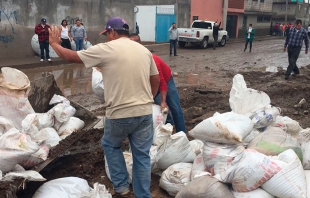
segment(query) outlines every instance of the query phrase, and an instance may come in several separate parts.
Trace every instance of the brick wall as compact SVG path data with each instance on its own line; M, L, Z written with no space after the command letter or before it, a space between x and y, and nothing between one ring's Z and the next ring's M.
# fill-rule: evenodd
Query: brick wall
M244 0L229 0L228 3L228 8L240 9L244 9L245 0L244 2Z

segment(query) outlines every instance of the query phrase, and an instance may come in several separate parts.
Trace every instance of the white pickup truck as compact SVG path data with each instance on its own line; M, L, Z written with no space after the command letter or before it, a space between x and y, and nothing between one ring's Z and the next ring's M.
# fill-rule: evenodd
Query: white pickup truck
M207 48L208 44L214 42L213 33L213 27L215 22L211 21L198 20L194 20L192 24L191 28L178 28L178 30L179 42L178 40L179 47L184 47L188 43L193 44L191 45L200 44L201 49L202 48ZM218 41L219 46L225 46L226 43L229 37L227 31L223 30L220 27L218 38L219 43Z

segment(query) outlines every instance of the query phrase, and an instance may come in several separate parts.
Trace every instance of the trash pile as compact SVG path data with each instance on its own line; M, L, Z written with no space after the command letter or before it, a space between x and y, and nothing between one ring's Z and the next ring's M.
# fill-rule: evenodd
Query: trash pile
M34 171L25 171L25 169L29 169L40 164L47 159L50 149L54 147L63 139L64 139L72 133L84 127L84 122L77 117L73 117L76 111L75 108L70 105L70 101L63 97L58 95L54 95L49 104L54 107L46 113L35 113L31 105L28 100L28 94L30 90L30 82L28 78L25 74L18 70L6 67L1 68L0 81L0 157L0 180L10 180L19 177L37 181L45 180L40 174Z
M288 117L281 116L281 108L272 106L269 96L263 92L248 88L242 75L238 74L234 78L229 100L232 111L224 113L216 113L211 117L204 120L193 128L188 134L196 139L190 142L185 133L181 132L172 135L172 125L166 123L158 105L153 107L154 139L150 152L152 168L152 172L161 175L160 187L167 191L170 195L178 198L199 197L227 198L232 197L270 197L289 198L294 197L302 198L310 197L310 189L307 193L307 182L310 186L310 164L310 128L303 129L298 122ZM128 172L132 176L132 158L129 151L125 153Z

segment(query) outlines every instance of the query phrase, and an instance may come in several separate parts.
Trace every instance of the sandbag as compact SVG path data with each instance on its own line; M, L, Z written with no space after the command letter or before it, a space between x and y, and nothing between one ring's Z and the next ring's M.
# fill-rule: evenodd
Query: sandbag
M54 94L51 100L50 99L49 105L53 105L55 104L62 103L70 105L70 101L66 98L60 95Z
M299 134L299 142L301 143L301 147L303 155L303 160L302 162L304 170L310 170L310 128L306 128L308 129L303 129Z
M74 116L76 109L70 105L68 104L63 103L59 103L49 111L59 122L65 122L69 121L70 117Z
M251 117L254 124L254 128L263 128L272 124L276 121L277 116L279 116L281 112L280 113L280 109L276 107L271 107L273 106L269 105L262 110L258 111L252 116Z
M203 141L207 141L219 143L235 144L242 143L244 138L251 132L253 128L253 124L250 118L244 115L237 114L232 112L227 112L229 113L217 114L210 118L204 120L192 129L189 133L193 138L199 139Z
M289 149L293 149L296 153L301 161L303 161L302 152L301 147L296 138L294 138L288 134L284 132L281 128L277 127L269 127L265 132L261 133L254 138L249 144L247 148L253 149L263 154L273 156L278 155L284 151L288 150Z
M61 140L61 139L58 134L56 130L53 128L45 128L40 131L44 131L49 134L49 138L42 143L45 145L50 145L52 147L56 147L54 146L58 145Z
M27 76L22 72L16 69L11 68L7 67L2 67L1 69L2 73L0 75L0 104L2 104L0 110L0 116L3 116L12 121L14 125L17 129L21 130L21 122L28 114L35 113L28 99L28 95L30 90L30 82Z
M152 145L150 149L150 152L149 152L151 160L151 168L152 172L156 172L158 168L157 169L156 161L156 157L158 150L158 146L156 146Z
M305 174L302 165L295 152L291 149L288 150L283 152L284 153L279 154L278 159L288 164L282 168L282 169L268 181L262 185L262 188L269 193L277 197L286 198L292 198L290 197L299 198L307 198L307 187Z
M30 136L26 135L25 133L21 133L21 132L14 128L10 129L10 130L0 137L0 169L2 173L6 173L13 169L14 168L16 164L18 164L39 150L39 145L31 140Z
M243 152L244 152L245 148L243 146L239 145L230 145L214 143L209 142L205 142L203 149L203 159L205 164L206 164L208 172L209 172L213 175L218 174L214 172L214 165L219 164L218 166L223 166L225 167L231 163L235 157Z
M196 177L204 175L211 175L211 174L207 172L207 168L203 160L203 158L202 154L199 154L195 159L193 163L193 164L191 172L191 176L190 177L191 181L195 179Z
M254 190L253 191L247 192L236 192L232 190L232 192L235 197L236 198L275 198L275 197L267 192L260 188Z
M91 41L86 41L84 40L83 48L86 50L87 49L93 45L89 42Z
M256 112L262 110L267 106L270 105L270 100L269 96L265 93L261 91L258 91L253 89L247 88L246 84L242 75L238 74L234 76L233 80L233 84L232 88L230 92L230 96L229 100L230 106L233 112L240 114L246 115L250 117L251 116Z
M112 198L112 196L108 191L105 186L106 185L99 184L97 181L94 185L94 189L90 188L90 191L88 192L73 194L78 196L78 198L82 197L85 198Z
M258 129L253 129L244 139L242 144L245 146L247 146L256 136L260 134L260 131L256 130Z
M235 157L233 161L225 168L223 166L219 167L215 166L215 170L218 174L214 176L220 181L227 183L231 183L234 191L239 192L248 192L256 189L267 181L280 171L285 164L278 160L273 159L252 149L246 149L243 153Z
M230 190L227 185L220 182L216 179L210 176L203 176L197 178L190 182L184 187L180 190L176 196L176 198L234 198L234 196Z
M194 152L192 150L190 146L189 141L185 133L177 133L175 134L170 136L166 141L166 142L159 147L156 157L156 163L159 168L163 170L167 169L170 166L177 163L184 162L192 163L194 160L196 156Z
M178 163L171 166L165 170L162 174L160 181L160 187L167 191L169 195L174 196L185 186L190 182L190 176L192 167L192 163Z
M40 56L40 45L38 39L38 35L36 34L34 34L31 40L31 45L34 52ZM49 53L50 57L55 58L59 57L52 47L53 46L49 45Z
M310 196L310 188L309 190L310 186L309 188L310 184L310 171L309 170L305 170L304 172L306 177L307 189L307 198L309 198Z
M287 133L288 133L293 136L296 136L302 129L298 122L286 116L285 117L279 116L278 116L272 126L280 127Z
M163 144L171 135L173 130L173 126L169 123L165 125L162 123L160 123L155 129L153 137L153 145L159 146Z
M0 116L0 136L2 135L9 130L15 127L14 126L14 125L12 121L2 116Z
M167 115L166 113L162 113L161 106L153 104L152 109L153 125L154 129L161 123L165 124L166 123Z
M102 74L97 68L93 67L92 70L93 68L92 75L92 89L94 93L98 98L99 99L103 102L105 101L104 98L104 89L103 78Z
M22 122L22 131L29 134L34 134L44 128L51 127L54 125L54 119L53 115L49 112L47 113L42 113L28 114Z
M21 162L20 165L26 169L29 169L40 164L46 160L48 156L49 152L49 151L51 147L50 145L40 145L40 149L35 153L33 154L29 157Z
M41 176L38 172L31 170L27 170L29 171L22 170L24 171L14 172L10 172L6 174L3 178L4 182L6 180L10 181L18 178L22 178L29 181L45 181L46 179Z
M70 117L69 121L63 123L60 128L59 127L58 133L61 137L63 139L68 136L72 133L82 129L85 125L84 121L76 117Z
M190 145L193 151L196 155L199 155L202 151L204 144L201 140L193 140L189 142Z
M63 122L59 122L54 116L54 123L53 128L57 131L59 131L60 127L62 126Z
M132 172L133 164L132 153L128 152L123 152L124 158L126 163L126 167L129 175L129 179L128 183L132 184ZM108 164L106 158L106 156L104 156L105 160L105 168L107 176L110 180L111 182L111 178L109 169Z
M75 177L64 177L66 178L61 178L49 181L45 183L37 190L33 196L33 198L79 198L81 193L85 192L88 192L90 187L89 188L88 182L84 179L79 178ZM73 195L76 194L75 196Z

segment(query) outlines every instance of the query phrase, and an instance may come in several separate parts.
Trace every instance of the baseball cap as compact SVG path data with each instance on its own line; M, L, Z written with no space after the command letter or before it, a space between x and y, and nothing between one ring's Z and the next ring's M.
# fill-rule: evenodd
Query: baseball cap
M44 18L42 18L41 21L42 22L46 23L46 19Z
M106 25L105 31L104 29L103 31L98 34L101 35L106 35L107 31L112 30L110 29L117 30L122 30L130 32L129 31L129 27L125 20L119 17L114 17L110 19L109 19Z

